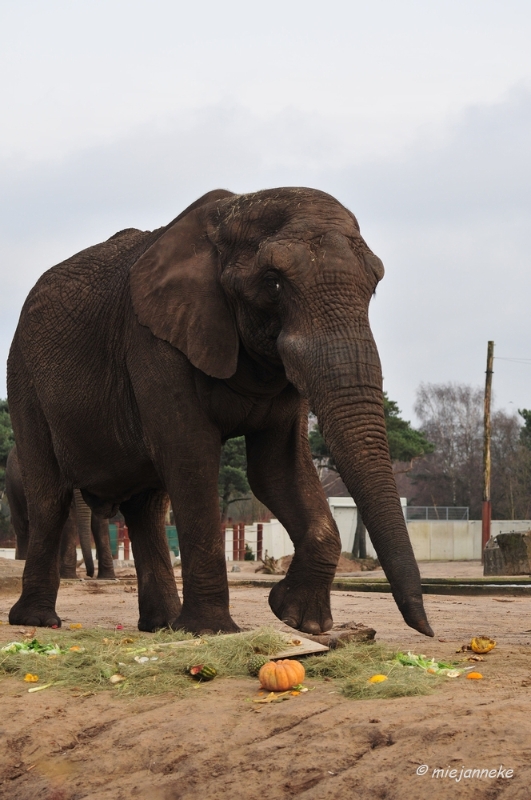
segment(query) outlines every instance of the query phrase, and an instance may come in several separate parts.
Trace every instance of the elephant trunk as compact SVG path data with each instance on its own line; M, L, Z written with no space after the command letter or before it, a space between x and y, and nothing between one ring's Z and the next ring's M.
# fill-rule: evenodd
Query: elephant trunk
M94 564L91 545L91 510L83 499L79 489L74 489L74 495L77 523L80 545L86 569L86 573L88 577L94 577Z
M309 400L340 474L361 513L383 569L389 581L394 598L407 624L425 635L433 636L423 605L420 577L404 518L390 460L383 406L381 366L375 343L367 321L351 325L338 337L337 332L320 331L309 340L303 337L286 335L279 339L279 347L288 377Z

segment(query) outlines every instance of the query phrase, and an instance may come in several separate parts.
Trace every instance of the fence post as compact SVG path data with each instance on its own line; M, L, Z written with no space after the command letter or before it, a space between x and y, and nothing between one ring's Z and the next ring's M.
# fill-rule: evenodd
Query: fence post
M244 523L239 523L238 530L239 528L239 548L238 546L239 555L238 560L243 561L245 556L245 527Z
M237 562L238 558L238 526L233 524L232 529L232 560Z
M220 529L220 534L222 539L223 545L223 550L225 560L226 558L226 523L222 523Z
M124 541L123 523L119 521L117 524L117 557L119 560L120 552L120 546L123 545Z
M123 530L124 555L124 561L129 560L130 556L130 541L128 533L128 529L126 525L124 525Z
M263 524L258 522L257 527L257 561L262 560L263 536Z

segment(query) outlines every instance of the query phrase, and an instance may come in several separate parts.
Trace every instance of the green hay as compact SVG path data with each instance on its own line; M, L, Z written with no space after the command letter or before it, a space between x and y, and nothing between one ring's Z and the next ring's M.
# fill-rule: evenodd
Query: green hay
M162 631L155 634L140 634L128 635L91 630L56 632L39 632L39 643L53 642L67 652L53 657L36 654L0 653L0 675L22 678L28 673L39 675L38 683L23 684L30 689L48 683L84 693L112 689L124 695L151 695L171 692L180 696L196 684L186 672L188 667L198 664L207 664L215 668L219 677L249 677L246 665L249 658L256 653L272 656L286 647L286 638L272 628L264 628L236 636L210 636L198 639L181 632ZM110 677L117 674L123 675L126 680L114 685L110 683ZM167 646L173 643L189 641L191 645ZM68 649L73 646L85 648L80 652L73 652ZM135 657L151 659L144 663L135 662Z
M70 631L39 631L38 639L41 644L54 643L66 652L54 657L38 654L0 653L0 676L15 677L22 681L27 673L39 675L39 683L23 683L25 690L48 684L83 694L109 690L124 696L143 696L169 693L182 697L198 684L186 673L189 666L207 664L216 670L219 678L249 677L246 663L252 655L258 653L272 656L286 648L286 636L271 628L262 628L256 631L235 635L208 636L197 638L181 632L161 631L155 634L110 632L94 629ZM306 671L306 681L327 679L335 682L346 697L354 699L379 699L426 694L440 684L442 678L415 667L402 666L392 659L397 655L381 644L350 644L319 656L305 657L303 661ZM381 683L372 684L367 681L374 674L385 674L389 679ZM124 676L124 681L113 685L109 679L116 674ZM134 657L151 659L143 663L136 662ZM81 652L69 651L72 646L83 648ZM190 643L175 646L179 642Z
M341 690L344 695L352 699L387 699L395 697L423 695L431 692L442 680L440 676L428 674L423 670L413 667L405 667L392 661L397 654L380 644L359 644L351 643L330 652L324 656L311 657L305 660L306 678L325 678L343 681ZM369 679L376 674L386 675L388 679L380 683L369 683Z

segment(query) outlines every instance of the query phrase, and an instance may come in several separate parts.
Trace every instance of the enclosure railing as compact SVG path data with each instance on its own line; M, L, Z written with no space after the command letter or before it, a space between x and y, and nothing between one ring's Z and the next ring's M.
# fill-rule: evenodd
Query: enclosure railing
M109 532L111 551L114 559L118 559L119 548L123 548L123 556L124 560L129 560L132 556L128 529L124 522L120 520L113 523L109 523ZM166 535L169 549L173 552L176 557L180 556L178 537L175 525L165 525Z
M405 509L406 521L420 520L441 521L469 521L469 507L464 507L430 506L426 507L412 506L407 506Z

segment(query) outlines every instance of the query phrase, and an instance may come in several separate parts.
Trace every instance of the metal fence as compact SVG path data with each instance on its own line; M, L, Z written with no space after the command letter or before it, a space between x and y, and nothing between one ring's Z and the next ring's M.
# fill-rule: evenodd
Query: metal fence
M407 506L405 509L406 521L421 520L426 520L435 521L439 520L446 521L469 521L469 507L439 507L435 506L429 507L419 507Z

